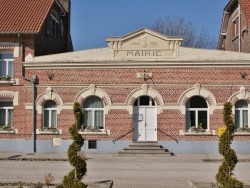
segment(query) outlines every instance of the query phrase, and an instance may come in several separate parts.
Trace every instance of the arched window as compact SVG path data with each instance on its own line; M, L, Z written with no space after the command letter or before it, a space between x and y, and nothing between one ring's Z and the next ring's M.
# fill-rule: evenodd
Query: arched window
M90 128L103 129L104 127L104 107L103 102L99 97L95 96L90 96L92 97L89 97L85 100L83 105L84 119L84 128L88 127Z
M203 98L199 96L193 96L187 101L186 106L186 127L188 131L191 127L193 127L207 129L208 129L208 106L204 98Z
M0 128L7 127L5 126L9 127L13 127L13 102L11 101L0 101Z
M248 128L248 106L247 102L243 100L240 100L236 102L235 107L235 127L238 128Z
M46 129L56 128L57 116L57 110L56 103L54 101L50 100L44 103L43 114L43 128Z
M138 97L134 104L134 106L155 106L155 103L153 99L151 98L153 97L147 96L142 96Z
M0 52L0 78L13 78L13 70L14 72L13 65L14 61L13 56L13 52L8 50L3 50L1 51Z

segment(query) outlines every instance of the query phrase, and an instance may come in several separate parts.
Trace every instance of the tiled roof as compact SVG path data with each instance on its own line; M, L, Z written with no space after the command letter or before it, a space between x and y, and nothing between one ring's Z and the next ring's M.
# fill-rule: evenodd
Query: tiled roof
M248 22L250 22L250 0L238 0L241 6L241 7L245 14L247 18Z
M0 33L31 33L35 33L39 32L44 21L53 4L54 0L0 0Z

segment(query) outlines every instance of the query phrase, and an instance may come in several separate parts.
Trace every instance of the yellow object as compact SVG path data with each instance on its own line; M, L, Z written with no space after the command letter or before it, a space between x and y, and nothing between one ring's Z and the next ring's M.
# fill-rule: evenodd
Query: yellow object
M218 134L217 132L219 138L220 137L221 137L224 132L226 131L226 127L222 127L218 129Z

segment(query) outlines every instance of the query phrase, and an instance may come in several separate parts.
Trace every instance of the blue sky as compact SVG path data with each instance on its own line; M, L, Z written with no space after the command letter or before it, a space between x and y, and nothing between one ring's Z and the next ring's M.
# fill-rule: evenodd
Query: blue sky
M167 17L165 16L183 17L193 21L194 25L200 28L203 27L213 36L218 39L222 17L223 9L229 0L71 0L71 33L73 42L74 50L79 50L106 47L105 37L116 36L121 36L143 27L152 27L157 20L157 19Z

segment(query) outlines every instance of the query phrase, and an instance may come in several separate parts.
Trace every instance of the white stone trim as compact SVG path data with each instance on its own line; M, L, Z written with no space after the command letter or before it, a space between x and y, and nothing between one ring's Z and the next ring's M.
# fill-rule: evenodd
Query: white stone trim
M19 93L18 92L6 91L0 91L0 100L2 98L13 99L13 106L17 106L18 104L19 97Z
M208 90L204 88L199 84L195 84L193 88L190 88L183 92L179 99L178 98L178 103L177 103L180 107L181 113L184 114L186 113L186 103L188 100L190 98L194 96L201 96L205 99L208 104L208 106L209 114L213 114L214 109L215 111L215 107L217 104L217 102L213 94Z
M129 114L133 114L133 107L135 100L139 97L143 95L147 95L153 98L157 106L157 114L163 113L162 112L162 110L164 103L163 99L160 93L157 91L151 88L149 88L147 84L143 84L141 87L134 90L129 94L126 100L126 104L128 108L127 109L129 112Z
M109 105L110 107L112 103L110 98L107 92L99 88L96 88L95 84L91 84L88 88L81 91L76 97L74 101L76 102L80 102L78 103L83 104L84 100L85 99L90 96L96 96L98 97L103 101L104 105L104 113L107 114L108 114L109 109Z
M45 92L38 96L36 102L35 101L36 105L37 113L40 114L42 114L43 109L43 105L45 101L49 100L53 100L56 103L57 107L57 114L61 114L60 113L63 108L63 104L64 104L62 99L59 94L58 94L54 92L53 92L52 88L48 87Z
M6 42L0 42L0 50L9 50L13 52L13 57L19 57L19 45L18 43Z

